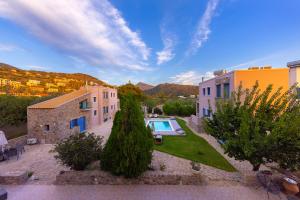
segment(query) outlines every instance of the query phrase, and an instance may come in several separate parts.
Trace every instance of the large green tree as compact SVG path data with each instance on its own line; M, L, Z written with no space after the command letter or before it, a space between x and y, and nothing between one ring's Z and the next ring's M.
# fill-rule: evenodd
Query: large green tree
M277 134L275 131L275 127L279 127L279 122L285 123L282 117L287 113L299 106L293 93L294 87L284 93L280 87L274 92L270 84L265 90L261 91L257 82L251 89L243 90L241 85L237 91L232 93L231 97L227 100L219 100L216 105L217 109L211 118L204 118L204 125L206 132L217 138L225 141L225 153L238 160L248 160L252 165L254 171L258 170L261 164L273 161L279 161L278 155L282 152L282 148L273 148L276 147L280 147L275 145L281 137L274 137L275 134L279 135L279 128L277 128ZM287 135L289 134L285 131L280 132L281 136ZM280 139L286 140L285 136Z
M124 85L119 86L118 89L118 95L119 99L123 99L121 98L128 96L128 94L130 94L134 96L140 101L145 99L145 97L142 91L136 86L129 82L130 83L128 83Z
M123 96L121 100L121 110L117 112L114 120L111 134L104 148L101 158L101 168L105 170L109 171L117 175L123 175L126 177L136 177L143 173L148 167L151 162L152 157L153 145L153 141L152 134L150 128L145 126L144 120L139 101L138 102L134 95L128 94L130 95Z

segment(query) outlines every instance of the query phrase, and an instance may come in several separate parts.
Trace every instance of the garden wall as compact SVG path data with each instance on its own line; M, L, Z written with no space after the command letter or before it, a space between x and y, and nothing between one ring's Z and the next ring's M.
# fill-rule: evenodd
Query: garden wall
M109 173L102 171L96 170L91 171L66 171L62 172L58 175L57 175L55 184L60 185L69 185L67 184L76 185L93 185L97 184L104 185L133 185L137 184L156 185L200 185L204 184L204 180L199 174L189 175L144 175L134 179L129 179L122 177L114 176Z
M12 139L8 140L8 144L13 147L17 145L15 144L23 144L25 145L27 141L27 135L25 135Z

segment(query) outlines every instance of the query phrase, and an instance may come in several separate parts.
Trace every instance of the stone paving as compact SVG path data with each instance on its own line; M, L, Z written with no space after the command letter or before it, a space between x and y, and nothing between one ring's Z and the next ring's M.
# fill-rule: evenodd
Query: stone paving
M79 186L71 185L64 186L46 185L27 185L23 186L4 186L8 193L8 200L31 200L35 199L42 200L54 200L52 199L67 200L73 199L80 200L92 199L119 200L127 199L134 200L141 200L139 199L148 200L153 199L162 200L166 200L170 199L175 200L220 200L218 199L227 200L267 200L267 193L260 188L256 189L238 185L236 186L217 186L213 185L205 186L160 186L138 185L124 185L120 186L98 185L89 185L87 186L83 185ZM269 200L277 200L280 198L271 194ZM282 200L287 199L283 196L280 196Z
M20 156L19 161L14 157L6 161L0 162L0 173L12 172L17 171L22 171L33 172L33 176L40 179L35 181L30 180L26 183L31 184L51 184L55 179L57 174L62 170L69 170L57 162L54 157L54 154L49 152L54 146L50 144L39 144L37 145L29 146L25 146L25 152Z
M87 132L91 133L95 133L96 135L104 137L103 138L104 142L106 142L109 137L112 128L113 122L111 119L110 121L108 121L98 126L93 127L92 129L87 130Z

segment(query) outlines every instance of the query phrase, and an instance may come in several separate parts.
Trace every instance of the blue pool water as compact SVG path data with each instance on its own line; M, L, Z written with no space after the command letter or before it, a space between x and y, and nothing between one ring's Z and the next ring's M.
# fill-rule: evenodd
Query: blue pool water
M172 129L169 121L149 121L148 125L149 125L152 130L153 130L153 126L154 127L154 131L172 131Z

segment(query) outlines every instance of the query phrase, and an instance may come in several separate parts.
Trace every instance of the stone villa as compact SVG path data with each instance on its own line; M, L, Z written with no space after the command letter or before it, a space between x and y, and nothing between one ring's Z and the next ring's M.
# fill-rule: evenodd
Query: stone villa
M37 138L42 143L54 143L76 132L82 132L86 130L102 124L109 120L113 119L115 114L119 108L119 101L117 95L117 89L103 86L84 86L78 90L37 104L32 105L27 108L28 132L28 137Z

